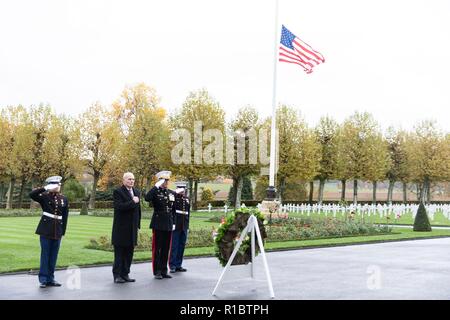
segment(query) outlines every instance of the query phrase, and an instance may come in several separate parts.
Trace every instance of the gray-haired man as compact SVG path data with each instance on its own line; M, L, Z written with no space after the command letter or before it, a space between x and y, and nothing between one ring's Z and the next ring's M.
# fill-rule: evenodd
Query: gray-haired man
M137 244L138 232L140 228L141 213L140 200L140 192L134 186L135 178L132 173L128 172L123 175L123 182L122 186L114 190L113 194L114 204L114 217L112 231L112 243L114 247L114 254L113 275L115 283L135 282L135 279L129 278L130 268L132 261L134 252L134 248Z

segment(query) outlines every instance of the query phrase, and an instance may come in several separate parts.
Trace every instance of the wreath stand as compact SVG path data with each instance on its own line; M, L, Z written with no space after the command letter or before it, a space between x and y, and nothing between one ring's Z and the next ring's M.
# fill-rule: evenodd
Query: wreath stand
M237 243L217 283L212 293L214 297L216 291L222 282L225 274L228 270L232 263L234 258L240 247L245 236L250 232L251 234L251 255L252 259L251 266L251 277L254 278L254 272L255 250L255 230L263 261L271 299L275 297L274 293L270 274L266 257L261 235L259 230L257 218L252 214L247 221L247 226L243 230Z

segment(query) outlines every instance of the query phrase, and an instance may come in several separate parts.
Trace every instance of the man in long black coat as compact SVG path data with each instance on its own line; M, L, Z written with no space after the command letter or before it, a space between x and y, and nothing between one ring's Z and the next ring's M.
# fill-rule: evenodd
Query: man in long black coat
M135 279L129 278L130 268L132 261L134 252L134 248L137 244L138 234L140 227L141 214L140 199L140 192L134 186L135 179L132 173L127 172L123 176L123 185L113 191L114 206L114 217L112 231L112 243L114 247L114 255L113 274L115 283L135 282Z

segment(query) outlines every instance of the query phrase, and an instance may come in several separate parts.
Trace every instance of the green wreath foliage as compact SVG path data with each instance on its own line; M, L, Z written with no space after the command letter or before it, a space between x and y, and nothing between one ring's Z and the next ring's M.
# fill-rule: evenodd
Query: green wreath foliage
M241 208L236 210L226 218L224 223L219 228L217 231L217 235L215 239L215 254L222 266L226 265L243 230L246 226L250 215L253 214L257 219L259 228L263 242L267 236L264 225L264 216L260 211L256 209ZM231 265L248 264L251 260L251 240L248 234L244 239ZM260 251L258 242L255 238L255 256Z

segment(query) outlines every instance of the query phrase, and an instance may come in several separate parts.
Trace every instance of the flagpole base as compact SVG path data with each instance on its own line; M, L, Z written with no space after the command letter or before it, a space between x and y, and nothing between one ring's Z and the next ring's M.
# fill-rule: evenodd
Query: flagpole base
M269 186L266 190L266 196L265 200L268 201L274 201L276 198L276 188L273 186Z
M259 207L260 210L262 214L263 214L270 219L274 216L278 215L280 213L281 209L281 205L280 201L276 199L276 188L273 186L269 186L267 189L266 199L262 201L261 205Z

